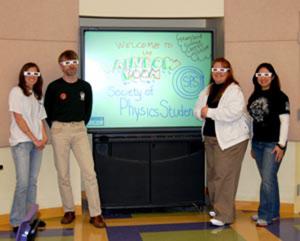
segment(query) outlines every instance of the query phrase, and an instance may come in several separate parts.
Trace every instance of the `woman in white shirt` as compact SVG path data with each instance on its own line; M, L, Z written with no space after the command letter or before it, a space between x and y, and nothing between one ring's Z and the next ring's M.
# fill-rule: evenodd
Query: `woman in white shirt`
M13 87L9 95L9 110L11 114L10 136L9 141L10 143L12 156L15 164L16 176L16 185L10 217L10 222L13 227L13 231L16 232L21 222L25 216L31 205L36 203L37 183L38 176L41 164L42 152L48 140L44 120L46 117L46 113L42 101L42 90L43 80L38 66L34 63L26 63L20 70L18 86ZM38 225L45 226L45 224L43 221Z
M238 82L234 79L231 64L224 58L217 58L212 65L211 83L200 94L194 110L194 115L199 119L203 120L203 125L202 130L204 139L207 162L207 181L210 203L213 209L208 213L212 218L210 221L212 225L219 226L223 226L234 222L235 216L235 197L237 189L242 161L247 147L249 136L249 128L247 116L245 113L245 102L244 97Z

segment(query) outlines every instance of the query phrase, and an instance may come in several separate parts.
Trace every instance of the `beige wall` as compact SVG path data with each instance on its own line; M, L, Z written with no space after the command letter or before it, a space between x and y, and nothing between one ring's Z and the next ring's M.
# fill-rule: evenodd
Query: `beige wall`
M269 0L262 1L258 0L248 1L241 1L237 5L235 0L225 1L225 56L232 62L235 71L235 75L241 84L247 97L249 96L253 88L251 79L256 67L262 62L271 62L274 66L281 80L282 88L290 98L291 108L291 122L289 139L300 141L300 122L297 118L297 113L300 109L300 74L299 69L300 65L299 34L299 24L300 0L277 1Z
M297 161L296 160L295 171L296 173L295 182L297 186L295 187L295 210L296 212L300 212L300 197L297 192L297 190L298 188L298 192L300 192L300 143L298 141L296 148L295 157Z
M9 126L10 120L8 112L8 95L11 87L17 84L19 71L24 63L31 61L36 62L40 67L46 84L55 78L58 78L61 74L57 62L57 58L60 52L68 48L78 49L78 28L79 24L78 13L78 0L65 0L63 5L60 0L35 0L27 1L11 0L1 2L0 13L0 50L2 58L0 72L1 79L0 98L0 110L1 114L0 129L0 146L8 146Z
M184 1L164 0L165 1L157 0L148 1L134 0L121 1L117 0L104 1L94 0L79 0L80 8L80 16L112 17L129 17L134 18L136 17L149 18L153 17L158 18L172 18L185 17L189 18L196 17L223 17L223 0L188 0Z

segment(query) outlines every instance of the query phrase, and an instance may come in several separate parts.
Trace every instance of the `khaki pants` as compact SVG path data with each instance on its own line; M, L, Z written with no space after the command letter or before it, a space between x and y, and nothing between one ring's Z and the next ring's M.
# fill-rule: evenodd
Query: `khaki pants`
M80 168L87 197L90 215L93 217L101 214L100 200L97 180L94 168L94 163L90 146L86 129L84 122L71 122L67 123L54 121L51 130L52 143L54 151L54 158L57 171L59 188L64 210L65 212L74 211L75 207L73 199L72 189L70 181L70 150L72 150Z
M245 152L247 148L248 140L242 142L222 151L219 146L216 138L205 136L205 149L207 160L207 181L209 196L210 201L216 213L216 217L215 218L226 223L232 223L235 218L235 198L237 190L239 179L242 161L244 157Z

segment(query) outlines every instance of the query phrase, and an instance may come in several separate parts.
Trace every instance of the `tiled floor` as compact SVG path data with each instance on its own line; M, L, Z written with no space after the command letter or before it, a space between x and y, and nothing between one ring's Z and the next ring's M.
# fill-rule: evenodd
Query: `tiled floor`
M209 241L215 240L230 241L273 241L277 240L290 241L300 240L300 216L292 214L282 214L282 218L277 222L265 228L257 228L250 218L253 213L238 211L237 218L235 223L224 228L215 228L209 224L209 218L206 213L190 209L192 210L171 210L155 212L134 212L134 213L119 211L115 211L105 212L105 218L108 227L105 229L96 229L90 224L88 215L78 216L73 224L67 225L60 225L60 218L44 219L47 223L47 228L43 231L39 231L35 240L40 241L44 240L51 241L113 241ZM7 241L15 240L14 234L10 230L9 225L2 225L0 228L0 241Z

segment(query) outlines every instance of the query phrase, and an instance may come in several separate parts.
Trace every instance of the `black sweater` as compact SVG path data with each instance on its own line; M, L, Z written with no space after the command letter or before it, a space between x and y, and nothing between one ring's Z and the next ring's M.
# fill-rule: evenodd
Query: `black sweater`
M89 120L91 115L92 105L92 91L91 87L89 83L83 80L79 79L74 83L69 83L60 78L50 83L46 90L44 103L47 114L47 124L51 127L53 121L68 122L75 122L84 121L86 125Z

